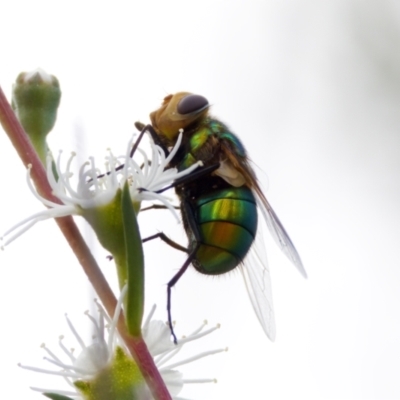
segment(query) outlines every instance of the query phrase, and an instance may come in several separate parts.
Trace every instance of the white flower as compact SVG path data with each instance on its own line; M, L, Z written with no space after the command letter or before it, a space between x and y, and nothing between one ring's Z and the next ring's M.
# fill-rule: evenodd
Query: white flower
M43 373L62 376L71 386L71 390L55 390L31 387L32 389L43 393L54 393L67 396L76 399L86 399L73 383L79 381L87 382L92 380L108 366L113 362L116 351L123 349L125 354L129 354L116 330L116 323L121 310L122 299L126 291L126 286L122 292L112 322L98 302L99 320L94 319L87 311L86 314L93 324L95 332L92 343L87 347L66 315L67 322L82 350L76 358L72 350L68 350L63 343L63 337L60 337L59 344L62 351L69 361L64 362L44 345L42 346L49 356L44 359L57 366L60 370L50 370L20 365L22 368ZM175 369L180 366L210 355L225 351L228 349L219 349L201 353L189 358L176 362L172 360L186 344L209 334L219 328L219 325L204 331L206 321L190 335L181 339L176 346L170 339L170 331L167 325L160 321L151 319L155 309L155 305L142 328L143 337L165 383L173 399L177 400L182 399L177 396L185 384L215 382L215 379L184 379L182 373ZM141 383L141 394L140 398L151 399L150 393L146 386ZM130 363L134 363L129 355Z
M66 170L62 173L61 162L61 151L55 163L50 153L47 158L47 177L54 195L60 199L63 204L58 204L43 198L38 194L31 181L29 167L27 173L27 179L28 185L32 192L48 209L37 213L21 221L6 232L1 239L8 236L2 247L10 243L38 222L43 220L73 215L85 216L85 211L109 204L115 197L118 190L122 189L126 181L129 183L131 198L133 203L139 203L144 200L159 201L173 213L179 221L175 210L166 196L157 192L169 185L175 180L190 173L203 163L199 162L179 173L176 168L166 168L180 146L182 135L182 131L175 145L167 157L159 146L155 145L150 136L151 154L150 160L143 150L137 149L135 155L141 154L144 162L140 164L130 157L133 141L133 137L130 141L124 156L116 157L110 151L106 159L106 171L101 171L96 165L94 157L80 167L77 188L73 190L71 166L75 153L71 155L67 162ZM52 172L55 166L58 177Z

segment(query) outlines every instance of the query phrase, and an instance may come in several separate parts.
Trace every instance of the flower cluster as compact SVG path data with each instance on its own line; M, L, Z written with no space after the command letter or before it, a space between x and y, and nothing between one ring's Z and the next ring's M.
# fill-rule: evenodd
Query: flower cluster
M70 390L56 390L33 387L31 389L44 393L56 394L84 400L102 398L97 392L105 389L101 384L105 381L112 382L114 373L122 371L126 381L121 385L121 379L117 379L119 385L109 385L109 398L115 398L123 392L129 392L127 398L152 399L151 395L136 364L129 354L116 329L116 323L122 307L122 299L126 292L126 286L121 294L113 320L110 319L99 302L96 302L99 315L97 319L86 312L94 330L93 341L90 345L86 345L67 315L66 317L67 323L73 335L81 348L81 353L75 356L73 350L69 350L63 343L63 336L59 340L59 345L62 352L68 361L64 361L44 345L41 345L47 354L45 360L56 366L59 370L50 370L27 366L19 364L22 368L42 373L61 376L65 379L70 386ZM220 325L204 330L206 322L189 335L181 339L177 346L171 341L169 328L161 321L152 319L155 309L155 305L142 328L143 337L167 387L173 399L179 399L178 395L185 384L215 382L215 379L184 379L183 374L175 369L181 366L210 355L225 351L228 349L218 349L201 353L187 359L172 362L183 347L215 331Z
M0 237L0 248L2 249L39 222L47 219L71 216L81 216L91 225L100 243L114 258L121 292L115 311L112 305L115 301L114 295L86 244L77 231L72 219L58 220L60 227L105 306L97 302L98 318L86 313L93 326L94 332L93 341L87 346L67 316L67 323L81 350L77 356L64 344L62 336L58 342L66 362L44 345L45 360L57 368L52 370L20 365L24 369L63 377L69 386L68 390L31 388L54 400L69 400L73 399L90 400L116 399L123 400L173 398L183 400L177 396L185 384L211 382L215 379L185 379L177 368L200 358L226 350L219 349L201 353L189 358L174 362L176 355L188 344L212 332L218 328L205 329L205 322L189 336L181 339L177 345L171 341L170 327L160 321L152 320L154 308L144 324L142 322L144 306L144 260L141 236L136 217L143 201L159 202L179 219L173 206L163 192L202 164L201 160L182 171L170 167L171 162L182 144L182 129L173 147L167 151L154 143L154 132L143 129L136 141L132 137L123 155L117 157L109 150L105 159L105 169L100 168L93 157L83 164L75 175L72 167L76 154L72 153L63 167L61 151L55 159L49 150L46 138L55 123L61 92L57 79L38 70L19 75L13 90L14 116L8 103L0 98L0 111L6 110L0 117L5 116L7 131L25 164L29 163L26 176L28 185L33 195L47 208L19 222ZM137 146L147 132L150 139L150 156ZM22 127L12 117L17 117ZM50 186L52 197L49 192L47 182ZM40 194L47 193L48 199Z
M202 163L200 161L184 171L178 172L176 168L166 168L169 163L176 153L181 143L182 132L167 158L162 148L156 146L150 136L151 158L147 157L146 153L139 148L136 150L144 157L141 165L130 156L134 137L129 142L125 154L117 157L110 151L106 158L105 171L101 171L97 166L93 157L79 168L77 188L73 188L72 179L74 175L71 170L72 162L76 155L72 153L67 162L65 172L61 165L61 151L55 163L50 153L48 157L46 167L48 180L51 186L53 194L62 201L62 205L46 199L39 195L34 187L30 178L30 167L27 172L27 183L32 192L48 209L39 212L23 220L4 233L3 238L7 237L3 244L3 248L10 243L38 222L43 220L73 215L89 216L91 210L100 208L112 202L120 189L128 182L132 202L137 205L144 200L160 202L174 214L179 221L175 210L166 196L157 192L171 184L177 179L190 173Z

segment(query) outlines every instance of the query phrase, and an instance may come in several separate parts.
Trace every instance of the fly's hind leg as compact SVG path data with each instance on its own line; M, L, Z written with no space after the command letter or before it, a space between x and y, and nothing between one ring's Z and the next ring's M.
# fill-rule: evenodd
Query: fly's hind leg
M168 283L167 288L167 303L168 321L172 336L176 345L177 339L173 329L171 311L171 289L178 281L185 272L196 256L196 254L202 244L199 228L196 223L192 208L187 200L183 200L181 204L181 208L184 215L186 215L187 221L190 227L190 230L193 234L195 239L192 242L190 246L191 250L187 259L180 269Z
M162 232L160 232L158 233L153 235L146 238L142 239L143 244L144 243L151 240L159 238L170 246L180 251L187 253L189 252L189 250L171 239Z
M198 243L190 253L187 259L180 269L168 283L167 286L167 304L168 322L171 334L173 337L174 343L177 344L177 339L173 328L171 310L171 289L178 281L186 271L193 259L199 247ZM168 238L164 233L160 232L142 240L143 243L154 239L159 238L172 247L183 252L188 253L189 251L188 249L180 245L169 238Z
M173 248L186 253L186 255L189 251L187 248L182 246L176 242L171 239L162 232L153 235L146 238L142 239L142 243L148 242L148 241L159 238ZM110 262L113 258L113 256L109 255L108 254L107 258Z
M171 289L179 280L186 271L193 259L200 245L196 245L194 249L190 253L187 259L180 269L168 283L167 286L167 304L168 322L171 333L173 337L174 343L177 344L177 339L173 328L171 310Z
M140 211L145 211L153 209L159 210L160 209L169 209L166 206L158 204L153 204L153 205L143 208L140 209ZM178 206L173 206L173 208L178 210L181 208Z

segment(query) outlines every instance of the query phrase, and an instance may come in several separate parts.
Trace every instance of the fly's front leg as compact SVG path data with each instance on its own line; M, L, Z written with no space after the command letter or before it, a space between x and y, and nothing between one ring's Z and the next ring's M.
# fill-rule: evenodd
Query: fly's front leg
M209 175L220 167L219 163L206 167L200 167L189 174L177 179L170 185L156 192L157 193L161 193L169 189L177 186L183 184L192 182L205 176ZM146 189L140 188L140 190L144 190Z
M148 124L149 125L144 125L143 123L139 122L135 122L135 126L140 132L140 133L139 137L143 135L146 130L150 134L155 144L162 148L163 151L166 157L168 157L170 152L160 139L160 137L154 129L152 125ZM132 156L132 150L134 154L134 151L137 150L132 148L131 153L131 158Z
M148 131L149 131L153 137L153 135L150 131L150 127L155 134L153 127L150 125L144 126L142 123L143 127L139 135L132 148L130 152L130 157L132 158L136 151L142 139L145 132ZM118 171L124 168L124 164L122 164L115 168L116 171ZM110 174L110 172L105 173L107 174L102 174L97 177L97 178L101 178L105 176Z

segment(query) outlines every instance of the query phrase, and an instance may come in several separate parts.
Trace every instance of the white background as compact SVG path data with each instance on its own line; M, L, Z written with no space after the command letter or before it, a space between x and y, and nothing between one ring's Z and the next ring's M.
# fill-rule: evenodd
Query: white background
M184 90L201 94L213 104L212 113L230 126L245 143L267 195L301 254L310 279L304 280L277 249L269 236L265 238L271 269L278 337L273 344L266 338L250 306L240 275L234 272L220 278L204 277L190 269L173 291L173 314L178 335L191 332L206 317L211 325L222 323L222 329L203 342L206 349L229 346L229 352L197 362L193 368L182 369L188 378L217 377L218 384L186 387L181 395L195 399L392 399L400 397L399 375L400 369L400 181L400 7L398 1L201 1L130 1L83 1L77 2L15 1L2 7L0 18L0 84L8 96L17 73L39 67L59 77L63 92L58 121L49 141L54 152L77 150L84 156L93 155L101 160L108 146L116 153L123 153L136 120L148 122L148 113L157 108L166 94ZM84 332L86 324L81 312L90 307L91 298L86 279L53 221L41 222L0 254L1 354L1 397L13 399L41 399L28 386L61 387L61 378L40 376L17 368L17 362L44 367L39 346L44 341L54 349L59 333L68 333L63 315L66 311ZM0 136L0 166L2 186L0 204L0 228L2 232L23 218L43 208L27 190L24 169L4 134ZM146 244L147 310L154 301L159 305L157 317L165 321L165 284L185 259L162 243ZM139 217L144 236L161 229L185 244L183 230L168 212L156 211ZM106 274L115 282L113 269L88 229L84 229ZM192 353L204 348L199 343Z

